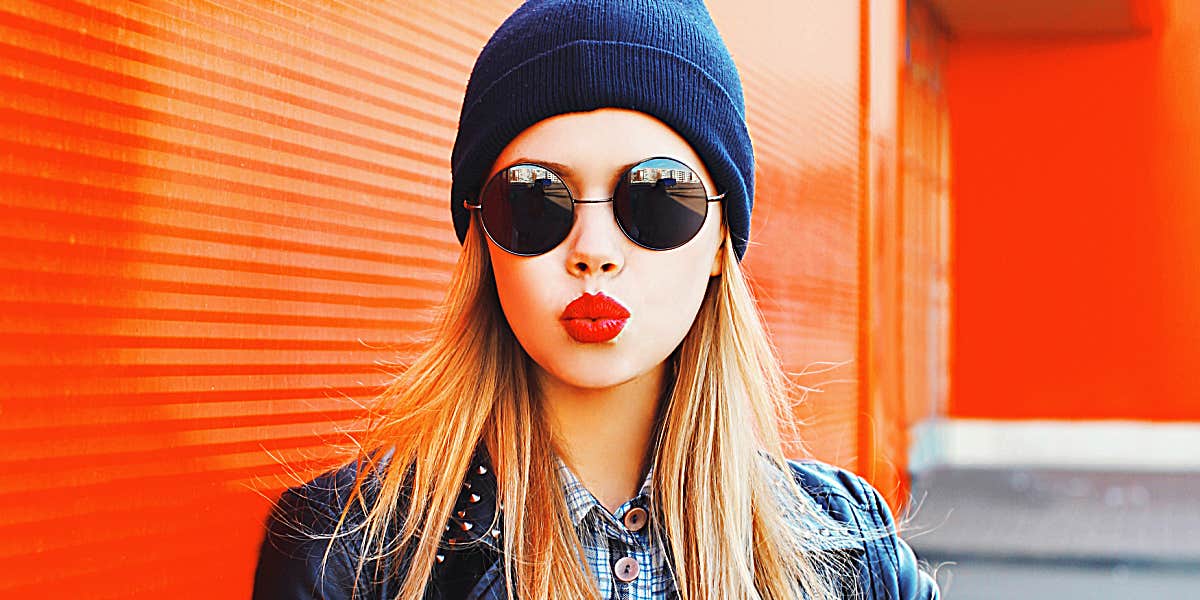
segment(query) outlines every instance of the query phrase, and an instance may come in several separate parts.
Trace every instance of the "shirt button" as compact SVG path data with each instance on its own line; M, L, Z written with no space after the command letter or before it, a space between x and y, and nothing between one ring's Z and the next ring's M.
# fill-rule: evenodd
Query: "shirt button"
M630 582L637 578L639 570L638 562L632 557L626 556L617 560L614 566L614 574L619 581L623 582Z
M623 519L624 524L629 531L638 531L644 527L647 521L647 511L639 507L633 507L625 515Z

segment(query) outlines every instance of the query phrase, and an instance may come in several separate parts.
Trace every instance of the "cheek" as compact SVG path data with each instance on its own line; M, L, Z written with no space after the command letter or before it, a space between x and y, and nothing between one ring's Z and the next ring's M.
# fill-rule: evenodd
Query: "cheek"
M560 260L556 262L548 254L541 257L516 257L492 246L490 250L498 295L504 316L517 341L534 362L563 379L576 365L566 358L571 354L570 342L558 321L563 306L574 297L564 281Z
M671 263L662 265L648 279L657 283L652 287L657 290L654 306L656 317L657 335L672 342L667 351L672 351L681 342L693 324L711 280L714 260L721 242L720 221L710 218L702 230L691 243L662 258L669 258Z
M548 322L553 295L552 277L544 261L539 258L516 257L498 249L492 249L492 263L499 297L504 314L518 338L524 343L524 338L550 328L553 322Z
M700 252L689 252L683 256L674 256L653 268L653 273L643 278L649 282L645 289L647 293L644 309L647 314L644 323L648 330L646 337L651 345L657 347L655 354L662 354L664 359L683 339L692 326L708 286L712 260L712 256L704 257Z

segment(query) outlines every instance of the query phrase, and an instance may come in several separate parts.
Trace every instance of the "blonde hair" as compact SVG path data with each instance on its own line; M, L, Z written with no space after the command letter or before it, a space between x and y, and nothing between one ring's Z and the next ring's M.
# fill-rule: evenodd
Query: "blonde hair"
M398 552L409 557L397 600L419 600L424 594L441 540L477 444L483 441L492 460L504 520L492 525L502 531L508 597L560 599L599 598L594 578L582 565L582 545L570 521L556 467L553 434L544 427L542 405L530 371L531 360L517 342L501 310L485 242L476 220L467 238L427 348L380 396L375 418L359 447L361 472L337 526L342 530L353 503L366 514L358 563L360 579L366 562ZM727 235L721 276L712 277L694 324L671 358L673 376L663 399L654 443L654 491L650 518L658 542L663 544L682 600L733 599L834 598L834 580L852 570L833 554L813 550L798 523L805 521L836 530L839 526L810 502L791 474L778 433L792 418L792 394ZM376 502L367 503L361 489L369 475L380 478ZM391 454L386 462L377 459L385 451Z

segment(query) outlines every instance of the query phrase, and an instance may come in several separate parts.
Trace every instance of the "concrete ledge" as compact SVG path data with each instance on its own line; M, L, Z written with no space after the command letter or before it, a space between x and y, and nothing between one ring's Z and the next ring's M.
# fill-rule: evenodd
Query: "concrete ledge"
M940 466L961 467L1090 468L1166 472L1180 471L1200 472L1200 423L1167 423L1132 421L1011 421L960 419L940 419L923 422L913 429L910 450L910 471L917 472Z
M1025 559L1076 563L1189 564L1200 573L1200 509L1195 502L1200 495L1200 473L1048 468L942 467L930 469L913 477L914 510L906 517L905 538L924 555L952 559L957 556L1003 560Z

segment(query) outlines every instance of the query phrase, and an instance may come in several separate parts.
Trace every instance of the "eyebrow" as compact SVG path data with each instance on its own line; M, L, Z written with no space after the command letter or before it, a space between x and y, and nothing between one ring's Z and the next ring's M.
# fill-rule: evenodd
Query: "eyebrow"
M568 165L548 160L541 160L524 157L519 157L508 166L515 166L521 164L534 164L548 167L556 173L564 178L573 179L574 169Z

